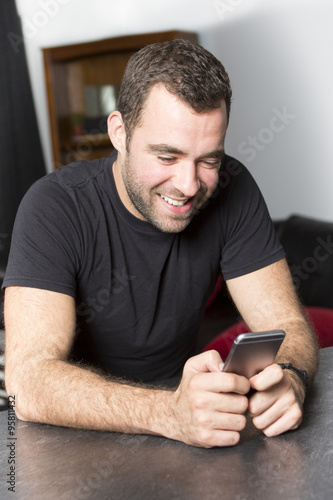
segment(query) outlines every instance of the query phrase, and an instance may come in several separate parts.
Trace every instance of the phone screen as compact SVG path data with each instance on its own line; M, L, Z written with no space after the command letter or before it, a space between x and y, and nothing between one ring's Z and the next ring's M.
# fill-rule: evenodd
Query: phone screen
M235 373L250 378L274 362L275 357L285 336L285 332L281 330L273 330L275 331L253 332L241 334L235 339L232 347L226 360L222 371Z

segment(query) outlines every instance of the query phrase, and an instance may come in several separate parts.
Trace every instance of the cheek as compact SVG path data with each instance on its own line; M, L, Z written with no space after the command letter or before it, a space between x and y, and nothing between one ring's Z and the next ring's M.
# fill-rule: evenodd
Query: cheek
M144 167L141 171L141 175L140 176L141 180L147 187L152 188L158 186L167 182L170 178L170 172L165 168L161 168L161 165L157 165L153 162L146 162Z
M214 191L215 187L216 187L218 182L219 176L218 170L214 169L203 169L200 175L200 179L207 187L209 191Z
M131 156L131 172L133 181L137 184L143 185L148 189L155 185L160 177L160 172L156 168L156 166L144 156L137 153L135 156Z

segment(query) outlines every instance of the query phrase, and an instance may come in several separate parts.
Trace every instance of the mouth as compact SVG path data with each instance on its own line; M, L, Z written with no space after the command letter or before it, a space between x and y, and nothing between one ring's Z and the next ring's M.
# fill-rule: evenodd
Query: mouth
M176 200L163 195L160 195L161 198L170 205L177 207L182 207L186 205L188 203L189 199L185 200Z
M159 193L158 197L169 214L173 216L180 217L188 217L191 212L192 212L194 204L195 197L192 197L184 199L176 199L160 194Z

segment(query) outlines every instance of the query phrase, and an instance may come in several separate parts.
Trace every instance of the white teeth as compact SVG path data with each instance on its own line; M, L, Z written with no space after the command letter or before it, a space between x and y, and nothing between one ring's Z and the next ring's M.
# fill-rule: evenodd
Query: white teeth
M160 195L162 199L163 199L168 203L174 206L178 206L180 207L185 205L186 201L180 201L174 200L165 196L161 195Z

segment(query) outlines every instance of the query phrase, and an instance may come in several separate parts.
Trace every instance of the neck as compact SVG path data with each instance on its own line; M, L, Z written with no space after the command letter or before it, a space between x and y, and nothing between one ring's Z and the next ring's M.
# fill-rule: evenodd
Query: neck
M117 158L114 162L112 168L114 178L117 191L121 201L127 210L133 215L139 219L145 220L141 213L137 210L131 201L124 183L122 173L122 165L123 163L120 158L119 153Z

